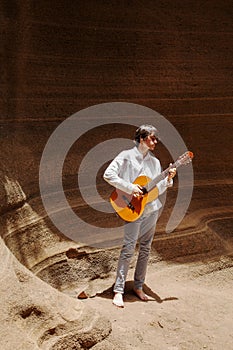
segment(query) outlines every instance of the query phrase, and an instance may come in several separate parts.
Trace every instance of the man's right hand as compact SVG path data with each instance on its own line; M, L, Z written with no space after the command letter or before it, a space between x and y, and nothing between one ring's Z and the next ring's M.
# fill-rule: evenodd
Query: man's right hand
M141 186L137 184L133 184L133 189L132 193L134 197L141 197L139 196L143 195L142 187Z

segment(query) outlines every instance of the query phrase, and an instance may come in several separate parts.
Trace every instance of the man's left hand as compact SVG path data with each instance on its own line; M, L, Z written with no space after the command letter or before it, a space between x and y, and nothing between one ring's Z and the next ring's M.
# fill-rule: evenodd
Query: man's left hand
M169 181L175 177L176 173L176 168L172 168L169 170L168 179ZM170 166L172 165L171 163Z

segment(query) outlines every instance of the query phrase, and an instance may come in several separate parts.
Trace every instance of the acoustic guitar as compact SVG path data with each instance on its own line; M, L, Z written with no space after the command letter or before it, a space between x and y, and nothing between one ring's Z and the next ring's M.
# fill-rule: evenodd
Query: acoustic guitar
M156 199L159 195L158 189L156 185L162 180L166 178L171 168L177 168L183 165L187 165L192 161L193 157L193 152L187 151L182 155L172 164L168 168L161 172L157 177L152 180L148 177L143 175L136 178L133 184L139 184L142 188L143 193L140 197L136 197L128 194L116 188L112 193L110 197L110 202L112 206L116 212L123 220L128 222L132 222L138 219L143 213L146 204Z

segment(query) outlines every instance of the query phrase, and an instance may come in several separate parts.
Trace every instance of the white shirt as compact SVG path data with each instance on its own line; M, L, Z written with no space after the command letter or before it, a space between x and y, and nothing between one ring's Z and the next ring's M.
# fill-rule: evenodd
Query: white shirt
M134 148L127 150L123 151L113 160L105 171L104 175L104 179L110 184L116 188L121 190L129 194L131 194L133 190L133 183L139 175L145 175L152 179L158 176L162 172L160 161L149 151L144 158L143 155L136 146ZM158 198L153 201L147 204L144 211L148 212L155 211L160 209L162 205ZM169 187L173 186L173 181L168 182L167 177L158 183L157 186L160 195Z

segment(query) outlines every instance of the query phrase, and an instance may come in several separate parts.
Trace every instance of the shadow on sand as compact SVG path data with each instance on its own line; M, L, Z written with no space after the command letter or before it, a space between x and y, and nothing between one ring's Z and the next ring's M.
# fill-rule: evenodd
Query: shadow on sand
M144 283L143 290L149 297L150 297L148 301L155 301L158 303L163 303L161 302L167 301L178 300L178 298L176 297L170 296L162 299L161 297L152 290L145 284ZM124 301L127 302L135 302L140 300L141 301L139 297L137 296L133 290L134 285L134 281L127 281L125 285ZM113 285L102 292L95 295L95 297L99 297L108 299L112 299L114 295L113 289Z

